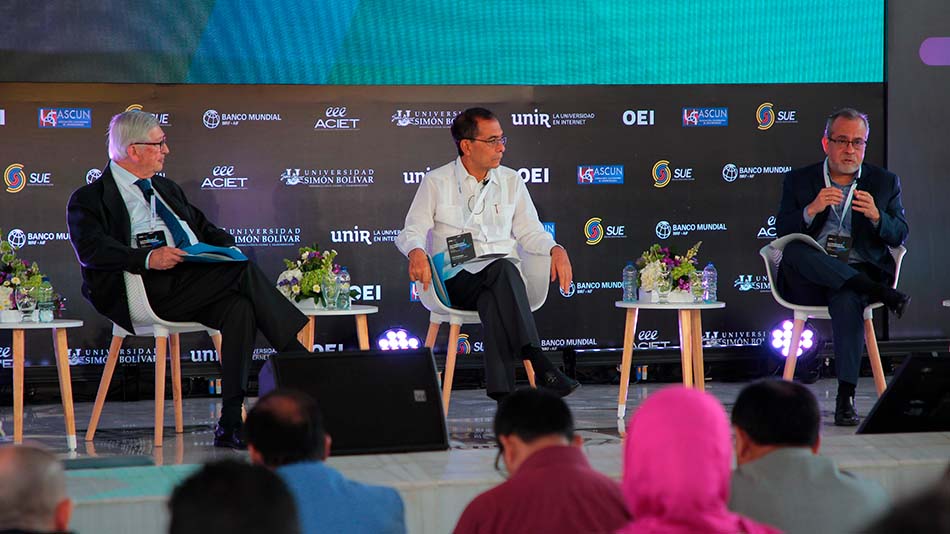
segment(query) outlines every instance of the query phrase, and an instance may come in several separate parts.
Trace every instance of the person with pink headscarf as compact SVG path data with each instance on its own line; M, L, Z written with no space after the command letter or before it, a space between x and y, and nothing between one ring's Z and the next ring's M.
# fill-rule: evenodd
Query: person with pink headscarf
M634 519L619 532L626 534L771 534L781 531L729 511L727 505L729 497L732 450L732 441L729 423L722 405L712 395L674 385L652 394L636 411L628 427L625 444L622 490Z

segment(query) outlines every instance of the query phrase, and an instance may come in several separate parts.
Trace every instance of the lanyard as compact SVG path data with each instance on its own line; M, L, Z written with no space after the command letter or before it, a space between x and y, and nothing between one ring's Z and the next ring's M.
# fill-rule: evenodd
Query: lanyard
M155 230L156 206L156 196L153 191L150 200L150 232Z
M475 215L475 208L480 204L483 206L482 211L484 211L484 200L488 192L489 180L488 176L480 183L482 184L481 191L476 199L469 216L465 219L462 229L463 233L472 221ZM457 177L457 182L460 200L463 198L462 187L462 179Z
M838 231L837 233L840 234L842 228L844 217L849 209L853 199L857 184L857 182L861 175L861 169L859 166L859 169L855 175L840 214L838 212L835 205L831 206L832 211L839 220ZM827 157L824 163L824 179L825 187L831 187L831 183Z

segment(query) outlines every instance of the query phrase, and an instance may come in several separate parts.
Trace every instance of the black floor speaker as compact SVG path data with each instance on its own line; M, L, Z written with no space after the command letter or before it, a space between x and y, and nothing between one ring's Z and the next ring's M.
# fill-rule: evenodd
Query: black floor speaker
M274 355L260 372L260 394L263 395L275 387L295 389L310 394L317 402L323 416L325 429L332 437L331 455L426 451L448 449L448 438L435 364L431 351L427 348L407 351L365 351L334 354L299 352Z
M856 434L902 433L950 431L950 353L938 354L915 354L907 357L897 371L884 393L878 400L858 429Z

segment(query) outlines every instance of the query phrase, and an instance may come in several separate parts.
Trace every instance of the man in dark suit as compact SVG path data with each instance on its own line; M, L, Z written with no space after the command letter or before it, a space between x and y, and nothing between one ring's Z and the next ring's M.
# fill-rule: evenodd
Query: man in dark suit
M896 266L888 248L900 246L909 234L901 199L900 178L885 169L863 163L869 128L866 115L848 107L833 113L827 120L822 145L827 156L825 161L788 172L785 176L777 223L778 234L805 233L816 239L825 249L825 253L801 241L791 242L785 247L777 281L779 291L789 301L804 305L828 306L831 317L838 388L835 425L854 426L860 422L853 404L864 344L863 311L868 302L881 301L900 318L910 298L892 288Z
M190 204L181 188L174 182L159 175L169 150L165 135L152 114L130 110L113 117L109 130L109 154L111 159L100 179L75 191L69 201L67 212L70 239L82 268L83 294L101 314L127 330L133 332L122 271L142 275L150 303L157 316L170 321L195 321L222 332L223 410L215 431L214 446L244 449L241 414L256 331L260 330L277 350L304 350L295 337L307 319L275 289L274 285L252 262L185 263L183 248L199 242L222 247L234 247L233 237L207 220L200 210Z

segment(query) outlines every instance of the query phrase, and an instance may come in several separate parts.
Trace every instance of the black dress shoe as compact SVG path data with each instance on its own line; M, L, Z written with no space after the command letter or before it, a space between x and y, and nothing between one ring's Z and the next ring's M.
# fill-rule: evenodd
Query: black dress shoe
M232 428L222 426L220 423L215 425L213 445L216 447L236 449L237 450L247 450L247 445L242 436L242 429L240 426Z
M847 396L839 395L836 400L836 408L834 422L835 426L857 426L860 421L855 409L853 396Z
M556 394L561 397L567 396L580 387L580 382L569 377L559 370L554 368L538 375L536 383L538 388L546 389Z

